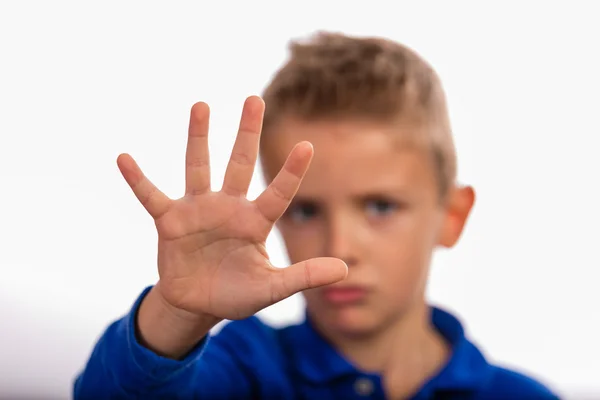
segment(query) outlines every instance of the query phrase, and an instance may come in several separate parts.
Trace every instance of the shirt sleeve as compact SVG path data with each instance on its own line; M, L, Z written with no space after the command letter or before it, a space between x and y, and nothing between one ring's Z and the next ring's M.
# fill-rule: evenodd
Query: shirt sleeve
M84 369L74 382L73 396L75 400L94 399L134 399L172 398L225 399L248 398L250 391L250 377L231 353L227 346L212 345L210 336L206 337L194 347L190 353L182 360L174 360L160 356L140 344L135 335L135 316L142 300L151 288L147 288L138 298L127 315L111 324L105 331L96 344Z

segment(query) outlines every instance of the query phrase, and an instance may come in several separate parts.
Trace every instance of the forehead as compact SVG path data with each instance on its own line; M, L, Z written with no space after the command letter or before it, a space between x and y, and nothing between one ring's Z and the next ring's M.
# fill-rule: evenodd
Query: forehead
M315 152L310 168L302 183L299 194L311 196L360 195L368 192L395 191L423 191L435 186L435 181L427 153L403 138L415 136L416 132L408 132L409 127L396 124L380 124L364 121L338 121L306 122L291 120L284 120L266 134L265 141L263 145L262 158L267 180L271 180L279 170L295 144L304 140L310 141L314 146Z

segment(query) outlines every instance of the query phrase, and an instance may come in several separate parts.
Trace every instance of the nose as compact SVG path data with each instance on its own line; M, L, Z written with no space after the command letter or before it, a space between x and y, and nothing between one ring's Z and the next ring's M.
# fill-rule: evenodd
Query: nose
M326 252L327 256L341 259L350 267L358 264L361 245L360 244L360 227L356 222L352 221L351 217L343 215L337 215L329 218L326 242Z

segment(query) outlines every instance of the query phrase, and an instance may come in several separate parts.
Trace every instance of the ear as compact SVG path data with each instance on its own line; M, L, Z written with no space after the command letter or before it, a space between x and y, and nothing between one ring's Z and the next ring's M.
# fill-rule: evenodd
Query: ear
M455 187L451 191L447 200L445 218L443 222L439 245L449 248L454 246L458 242L475 201L475 193L473 188L469 186Z

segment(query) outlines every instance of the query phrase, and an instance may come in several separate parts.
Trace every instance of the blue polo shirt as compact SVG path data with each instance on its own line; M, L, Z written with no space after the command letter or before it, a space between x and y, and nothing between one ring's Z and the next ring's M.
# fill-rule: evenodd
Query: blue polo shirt
M280 400L303 399L385 399L381 376L360 371L346 360L314 330L308 318L302 323L279 329L268 326L255 317L229 323L218 333L203 340L182 360L174 360L162 357L140 345L136 339L134 321L139 304L150 288L147 288L139 297L128 314L110 325L98 341L84 370L77 378L74 385L74 399L208 399L276 399ZM460 322L450 314L438 308L432 308L432 322L452 348L451 358L437 375L424 383L412 399L467 399L471 400L496 399L559 399L550 390L530 377L488 363L482 354L466 337Z

